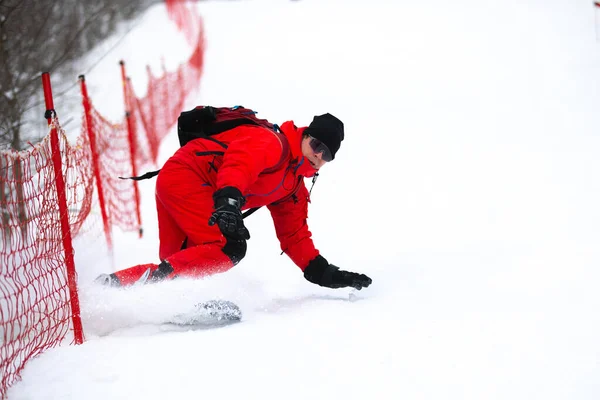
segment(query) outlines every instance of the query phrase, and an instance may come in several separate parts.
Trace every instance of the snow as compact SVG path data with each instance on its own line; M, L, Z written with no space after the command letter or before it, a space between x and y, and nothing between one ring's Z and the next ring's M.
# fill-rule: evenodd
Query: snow
M373 286L362 291L324 289L306 282L292 262L280 253L268 212L263 209L247 220L252 235L246 259L229 272L200 281L179 281L118 291L89 284L98 273L113 271L112 260L82 246L76 249L86 343L49 350L27 364L20 381L9 390L8 399L161 399L165 398L258 399L600 399L600 249L600 117L600 60L592 1L505 0L407 1L260 0L234 2L199 2L197 6L205 21L208 48L200 95L188 104L244 105L275 122L293 119L298 126L309 124L314 115L330 112L344 121L347 135L335 161L325 167L313 191L308 220L317 246L328 260L344 269L366 273L373 278ZM116 61L121 57L134 56L129 72L136 87L145 87L145 63L159 65L163 53L169 66L186 59L186 41L169 25L163 4L149 10L129 35L93 72L100 77L117 75L116 82L89 89L98 110L117 115L121 97ZM116 232L114 262L116 269L157 260L157 239L152 182L142 182L144 237ZM159 322L210 297L236 301L244 313L243 323L211 330L180 329ZM178 146L172 133L160 148L163 162Z

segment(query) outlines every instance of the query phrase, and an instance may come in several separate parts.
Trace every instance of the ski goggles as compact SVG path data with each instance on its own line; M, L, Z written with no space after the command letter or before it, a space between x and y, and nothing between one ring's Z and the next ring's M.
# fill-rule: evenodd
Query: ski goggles
M321 157L323 161L330 162L333 158L332 154L330 150L324 143L317 139L311 136L310 137L309 144L312 150L315 154L321 153Z

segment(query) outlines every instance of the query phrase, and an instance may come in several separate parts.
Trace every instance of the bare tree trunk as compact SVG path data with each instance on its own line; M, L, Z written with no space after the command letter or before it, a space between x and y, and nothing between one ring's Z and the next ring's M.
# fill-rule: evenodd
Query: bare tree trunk
M90 50L97 44L112 33L119 22L134 17L155 1L153 0L100 0L82 2L78 0L64 0L58 3L46 0L0 0L0 116L0 147L11 145L15 149L25 141L35 139L23 126L34 125L40 116L27 115L28 110L36 105L35 93L40 91L40 74L47 70L57 76L73 76L84 71L73 71L73 62ZM60 90L60 78L55 88Z
M14 174L14 187L16 198L17 219L20 229L23 242L25 242L28 232L27 219L27 215L25 203L24 187L25 183L23 180L23 175L22 162L20 158L15 158L14 164L12 167ZM22 148L21 140L20 117L19 115L18 121L13 130L13 139L11 145L12 148L18 151Z
M15 159L14 170L15 185L16 197L17 218L19 225L20 230L23 243L26 243L26 240L28 232L28 224L25 200L24 191L25 182L23 182L23 178L22 161L20 158Z
M8 193L6 185L6 181L5 177L8 177L8 162L4 157L0 157L0 209L2 224L2 229L4 236L8 246L12 245L11 244L11 237L10 216L10 212L8 202Z

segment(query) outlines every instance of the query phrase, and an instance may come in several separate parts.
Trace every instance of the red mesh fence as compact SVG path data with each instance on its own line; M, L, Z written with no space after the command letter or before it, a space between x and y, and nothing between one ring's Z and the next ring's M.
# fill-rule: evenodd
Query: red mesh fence
M146 133L151 160L154 164L157 159L159 145L177 119L182 110L188 90L198 88L203 69L204 43L204 38L202 34L197 37L198 41L193 53L186 63L181 65L176 71L164 73L160 78L153 76L149 69L148 76L149 84L146 96L140 99L134 96L131 97L132 105L135 114ZM140 154L141 158L145 156Z
M2 214L2 240L0 244L0 364L2 392L14 380L26 361L44 350L52 344L61 342L70 330L72 314L67 281L66 255L61 229L58 194L56 186L49 135L32 149L20 152L1 152L0 157L0 207ZM59 131L58 136L63 175L66 187L66 201L68 209L68 221L73 234L77 234L89 212L91 203L92 181L89 155L82 137L75 146L68 145L64 132Z
M15 381L29 359L58 344L79 342L77 328L80 324L74 275L67 266L73 259L71 240L90 234L85 227L90 224L92 204L99 204L108 246L114 225L125 231L140 230L139 203L134 180L118 180L118 176L132 176L139 167L156 162L160 143L175 123L187 96L199 86L202 71L204 42L201 21L197 16L193 21L186 17L176 22L189 40L188 32L195 32L195 44L192 56L175 71L165 72L160 78L149 74L147 93L143 98L136 98L129 82L125 82L127 117L121 122L110 122L96 109L88 97L82 79L82 95L85 109L81 133L74 145L69 143L56 118L52 121L56 131L53 148L50 134L26 151L0 151L0 399L4 396L8 387ZM114 88L115 98L121 98L120 88ZM58 162L62 178L56 175ZM64 181L64 187L57 184Z
M94 107L90 111L91 116L92 128L96 137L95 150L99 163L97 167L104 200L104 205L99 206L105 210L107 219L106 224L110 227L116 226L125 231L133 231L141 228L136 216L136 207L133 181L118 178L132 176L129 138L128 137L127 122L113 123L106 120ZM82 135L88 136L90 127L84 126L82 130Z
M191 45L195 44L200 32L202 24L200 19L193 4L189 4L180 0L165 0L165 3L167 10L169 16L178 27L184 34L188 41Z

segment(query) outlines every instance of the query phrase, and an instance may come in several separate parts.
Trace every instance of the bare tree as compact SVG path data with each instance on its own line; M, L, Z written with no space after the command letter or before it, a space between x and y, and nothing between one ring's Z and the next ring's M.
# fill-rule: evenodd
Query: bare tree
M71 68L74 61L113 32L118 22L132 17L157 0L63 0L59 2L44 0L0 0L0 149L8 147L21 151L25 142L33 139L31 125L36 126L34 121L28 121L27 112L41 97L41 73L47 71L53 75L53 81L64 81L63 77L79 75ZM11 213L15 214L14 222L18 224L23 239L27 234L27 221L22 180L23 169L20 160L9 166L0 157L0 223L2 235L11 240ZM11 211L9 204L14 197L16 208ZM36 121L43 121L43 115L34 115ZM2 177L9 177L9 171L12 176L6 181Z
M64 0L57 2L45 0L0 0L0 147L10 147L19 150L30 137L24 128L27 123L25 113L39 97L41 72L47 71L56 76L77 76L76 72L71 69L73 61L80 57L113 32L118 22L135 16L155 0Z

